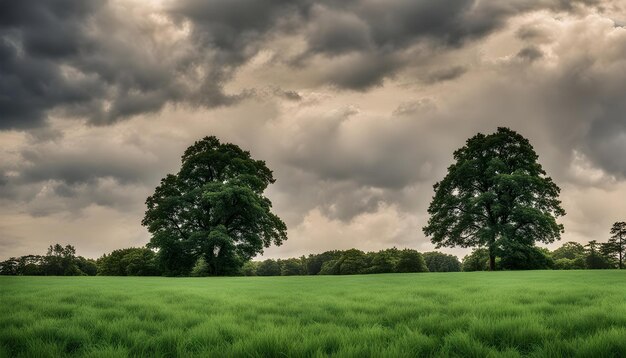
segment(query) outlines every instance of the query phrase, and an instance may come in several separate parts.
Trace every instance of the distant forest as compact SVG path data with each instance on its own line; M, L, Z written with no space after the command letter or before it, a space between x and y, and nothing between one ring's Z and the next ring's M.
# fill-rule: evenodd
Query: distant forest
M294 258L258 261L249 261L244 263L240 271L232 274L242 276L339 275L390 273L425 272L489 271L489 254L485 248L475 249L460 261L456 256L434 251L422 253L415 250L392 248L375 252L364 252L358 249L336 250ZM95 260L76 255L76 249L71 245L50 245L46 255L29 255L9 259L0 263L0 275L69 276L169 276L167 272L160 267L156 252L148 248L134 248L118 249ZM534 259L523 261L524 267L511 265L520 262L506 257L498 257L496 261L496 270L527 269L550 269L559 270L582 269L612 269L623 268L620 246L611 240L601 243L592 240L586 245L570 241L553 251L536 247ZM189 274L177 276L209 276L210 271L204 259L199 258Z

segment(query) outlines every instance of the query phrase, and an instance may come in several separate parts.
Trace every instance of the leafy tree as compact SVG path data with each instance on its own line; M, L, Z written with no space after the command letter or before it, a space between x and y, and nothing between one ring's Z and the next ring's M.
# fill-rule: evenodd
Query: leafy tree
M95 260L82 257L83 256L80 256L76 257L76 264L79 270L83 273L88 276L95 276L97 273L97 265Z
M442 253L435 251L427 252L422 255L427 266L430 272L456 272L461 271L461 264L456 256Z
M521 270L544 269L551 269L554 265L554 261L551 256L549 250L533 246L529 246L515 242L506 242L508 243L501 248L501 253L500 268L508 270Z
M57 244L49 246L45 259L44 270L45 275L69 276L80 275L81 273L76 263L75 253L76 254L75 248L71 245L67 245L64 247L57 243Z
M197 277L201 277L208 276L209 274L209 268L204 258L200 257L196 262L194 266L191 271L191 276Z
M280 275L285 276L300 275L305 274L304 266L301 259L295 258L288 258L290 259L280 260L281 271Z
M306 260L306 267L308 275L317 275L321 270L324 263L328 261L334 260L338 260L341 256L341 251L334 250L332 251L327 251L320 254L310 254Z
M574 260L585 256L585 249L583 245L579 243L575 242L566 242L559 248L553 251L551 255L556 260L561 259L565 259Z
M0 263L0 275L26 275L30 276L37 275L96 275L95 261L81 256L75 256L75 248L71 245L63 246L59 244L49 246L47 255L43 256L39 255L27 255L16 258L12 258Z
M124 265L122 264L122 260L126 253L128 253L130 249L117 249L108 254L105 254L96 260L98 271L97 269L98 275L109 276L126 276L126 271Z
M252 261L248 261L243 265L242 270L242 274L245 276L257 276L257 270L259 263L260 262Z
M167 175L146 202L147 210L142 223L152 235L149 247L159 249L158 257L168 275L187 275L196 261L201 256L208 263L210 275L237 274L243 264L271 244L280 245L287 237L285 223L270 211L272 202L262 194L268 185L275 181L271 172L262 161L251 159L250 153L233 144L223 144L215 137L205 137L187 149L182 157L182 166L179 173Z
M344 251L338 263L339 265L339 269L338 273L342 275L358 274L363 273L367 266L367 257L363 251L356 249L350 249L345 251Z
M325 261L322 265L320 270L318 274L321 275L336 275L340 274L340 260L328 260L330 261Z
M489 270L489 253L487 249L483 248L478 248L473 250L470 254L465 256L462 261L462 271L484 271Z
M45 275L45 257L40 255L26 255L19 258L18 261L17 274L20 275L34 276L39 275Z
M395 272L396 266L399 259L400 251L396 248L391 248L393 249L382 250L378 252L368 254L371 259L367 268L362 273L390 273Z
M151 250L147 248L128 248L124 249L118 249L113 251L109 254L105 254L97 260L98 275L113 276L147 276L160 275L156 259L155 253Z
M579 257L575 259L561 258L554 260L554 264L553 268L559 270L572 270L585 269L586 265L584 257Z
M401 273L418 272L428 272L428 267L427 267L423 257L418 251L410 249L404 249L399 252L397 261L395 267L395 272Z
M545 172L537 161L538 157L528 140L517 133L507 128L498 128L497 132L489 135L479 134L469 139L465 146L454 152L455 163L448 168L448 173L443 180L434 185L435 195L429 207L428 211L431 216L423 230L438 247L484 247L488 250L490 270L496 269L496 256L501 248L507 244L509 250L532 247L535 242L551 243L559 239L564 227L556 222L556 218L565 214L558 198L560 189Z
M157 265L155 252L145 247L143 248L132 248L121 258L121 263L127 276L151 276L160 275Z
M609 241L614 252L617 256L618 260L619 269L624 269L624 254L626 251L626 222L615 222L610 231L611 235L612 235Z
M260 262L257 268L257 275L260 276L280 276L281 274L281 267L279 263L275 260L271 259L268 259L261 262Z
M611 268L611 264L607 259L600 251L600 244L596 240L592 240L585 246L587 250L586 263L587 268L592 269L606 269Z
M19 269L19 262L17 258L13 257L11 257L11 258L2 262L0 262L0 275L18 275Z
M619 261L617 257L618 253L617 251L618 249L614 242L610 242L603 243L598 243L599 248L598 251L600 255L605 261L607 266L606 268L619 268Z

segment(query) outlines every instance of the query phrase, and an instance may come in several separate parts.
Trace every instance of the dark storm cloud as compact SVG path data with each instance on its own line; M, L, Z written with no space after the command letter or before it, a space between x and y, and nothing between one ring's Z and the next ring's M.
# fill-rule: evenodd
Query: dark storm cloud
M594 163L609 173L616 175L622 178L626 178L626 142L626 94L620 98L616 98L608 103L603 109L604 112L593 122L586 136L586 143L583 147L584 152L592 159ZM621 90L626 92L626 87Z
M160 110L167 103L182 102L212 106L228 104L238 99L238 95L229 96L223 93L221 76L210 73L200 77L195 73L196 55L170 43L162 43L158 23L139 17L131 19L127 9L118 3L99 1L86 2L74 0L26 1L2 1L0 7L0 128L30 128L39 126L51 114L88 118L89 123L104 125L131 116Z
M254 89L245 89L239 93L226 93L223 88L232 78L236 70L257 54L266 41L287 35L301 36L307 43L303 53L282 60L291 64L293 70L306 72L313 66L322 66L321 83L361 91L381 83L412 63L414 46L427 42L427 47L418 51L439 51L443 48L461 46L465 41L483 37L503 25L509 17L525 12L544 8L571 11L576 5L594 1L521 0L504 2L498 1L452 0L430 1L397 0L381 2L372 0L334 1L287 1L231 0L210 1L188 0L171 2L165 12L178 28L190 26L190 36L164 43L159 23L143 13L131 13L142 6L122 5L118 2L66 0L39 1L33 0L1 0L0 6L0 129L38 127L51 114L86 118L92 124L105 125L131 116L158 111L170 102L207 107L228 106L255 95ZM457 71L431 76L430 82L455 78ZM312 63L312 59L321 59L319 63Z
M76 105L89 103L92 98L103 94L97 83L88 78L69 81L62 75L60 67L63 61L76 55L81 51L88 51L89 41L83 35L87 19L102 5L101 1L88 2L64 0L42 2L38 1L4 1L0 1L0 128L25 128L35 126L44 118L46 111L54 108L59 105Z
M294 70L306 71L313 67L322 66L318 82L342 88L360 91L379 85L402 69L414 64L415 51L431 54L453 47L460 47L467 41L484 37L500 27L511 17L525 12L542 9L573 11L578 4L595 4L593 0L566 1L558 0L521 0L506 2L497 1L455 0L430 1L426 0L403 0L381 1L367 0L335 1L277 1L270 4L257 0L215 1L184 0L175 2L170 11L178 21L190 20L193 28L192 41L196 44L215 51L211 55L218 67L216 71L227 78L231 71L254 55L264 40L287 35L301 34L306 42L305 51L291 58L283 58ZM457 78L466 71L459 65L429 75L424 81L430 84ZM421 44L427 46L416 51L414 47Z

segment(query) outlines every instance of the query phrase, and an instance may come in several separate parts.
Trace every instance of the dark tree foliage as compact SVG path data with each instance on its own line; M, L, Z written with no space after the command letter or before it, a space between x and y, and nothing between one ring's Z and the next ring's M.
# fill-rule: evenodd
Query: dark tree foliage
M490 270L495 269L497 255L501 249L513 250L532 247L535 242L550 243L560 239L564 227L556 222L556 218L565 214L558 197L560 190L537 161L538 157L528 140L517 133L507 128L498 128L497 132L489 135L479 134L469 139L465 146L454 152L455 163L448 168L448 173L443 180L434 185L435 195L429 207L428 211L431 216L423 231L437 247L484 247L488 250Z
M243 274L247 276L257 275L261 276L292 275L341 275L410 272L427 272L428 270L421 254L415 250L408 249L400 250L395 248L366 253L357 249L351 249L343 251L332 251L305 257L276 260L267 260L259 262L251 262L244 267Z
M85 258L81 256L77 256L79 257L76 257L76 264L79 270L83 273L88 276L93 276L97 275L97 265L96 260L90 259Z
M307 275L317 275L321 270L324 263L328 261L334 260L338 260L341 256L341 251L335 250L331 251L327 251L320 254L310 254L306 261Z
M484 271L489 270L489 253L487 249L483 248L478 248L473 250L470 254L465 256L462 261L462 271ZM498 267L498 262L496 262L496 267Z
M76 256L76 249L71 245L62 246L61 244L50 245L46 256L36 255L27 255L16 258L11 258L0 263L0 275L32 275L69 276L96 275L96 270L95 261L81 256Z
M616 257L618 261L618 265L619 269L624 269L624 257L626 250L626 222L615 222L610 231L611 237L609 240L609 242L612 254Z
M369 266L369 259L367 254L360 250L356 249L350 249L341 252L340 258L336 260L332 260L324 262L319 273L321 275L331 275L335 274L344 275L367 273Z
M47 275L67 276L82 275L76 263L75 256L76 252L74 247L70 245L63 246L59 244L49 246L45 260L45 271Z
M619 261L617 257L617 248L614 242L610 242L603 243L598 243L598 251L601 257L605 260L607 268L619 268Z
M596 240L592 240L585 246L587 250L586 263L586 267L589 269L606 269L611 268L611 264L609 260L601 251L600 245Z
M390 273L395 272L396 266L398 262L399 258L399 251L396 247L391 249L383 250L376 252L370 253L368 254L369 258L368 267L363 270L363 273Z
M285 223L271 212L271 202L262 194L268 185L275 181L271 172L262 161L251 159L250 153L233 144L222 144L216 137L206 137L187 149L182 157L182 166L178 174L166 176L146 202L147 210L142 223L152 235L149 247L159 249L158 257L167 275L187 275L198 258L203 258L207 263L210 275L239 274L242 265L271 244L279 245L287 239Z
M304 275L305 273L305 267L301 259L297 258L288 258L290 259L280 260L279 262L281 269L280 273L282 277L283 276Z
M318 274L321 275L337 275L341 274L339 270L340 266L338 258L337 260L331 260L323 262L323 263L320 270Z
M0 262L0 274L3 275L18 275L19 273L19 263L18 258L12 257L10 259Z
M31 276L46 275L46 256L34 255L27 255L21 257L17 259L17 269L16 274L21 275ZM88 274L90 274L85 271L82 271Z
M355 249L350 249L345 251L344 251L338 263L339 265L338 273L342 275L347 275L364 273L368 265L367 258L366 254L363 251Z
M259 263L256 272L257 276L281 276L281 265L275 260L271 259L267 259Z
M430 272L456 272L461 271L461 264L456 256L442 253L435 251L423 253L422 255L427 267Z
M533 246L528 246L523 244L519 244L515 242L511 242L501 248L501 253L500 268L506 270L524 270L547 269L552 269L554 265L554 261L550 255L549 250Z
M584 256L574 259L562 258L554 260L554 264L553 269L560 270L573 270L586 269L586 261Z
M161 274L158 265L156 255L153 251L147 248L127 248L112 251L110 254L105 254L97 260L98 275L109 276L153 276Z
M420 272L428 272L428 267L427 267L423 257L418 251L410 249L404 249L400 251L399 250L398 259L395 266L395 272L401 273Z
M575 242L566 242L560 247L554 250L551 255L554 260L554 269L564 270L581 269L586 269L586 253L585 248L582 244Z
M578 258L584 258L585 254L585 249L583 245L579 243L575 242L566 242L559 248L554 250L551 255L556 260L561 259L565 259L574 260Z
M201 256L196 262L194 266L191 271L190 275L194 277L201 277L208 276L209 274L209 269L207 264L205 260Z
M243 265L242 270L242 274L245 276L257 276L257 271L259 263L260 262L252 261L248 261Z
M48 247L48 252L44 258L43 270L45 275L56 276L84 276L89 274L81 270L80 265L88 271L93 273L93 260L86 259L83 257L76 257L76 249L71 245L62 246L59 244L55 244Z

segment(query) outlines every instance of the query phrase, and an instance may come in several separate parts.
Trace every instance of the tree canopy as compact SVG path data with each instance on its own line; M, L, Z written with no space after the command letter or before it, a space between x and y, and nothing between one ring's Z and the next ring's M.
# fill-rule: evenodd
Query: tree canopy
M264 161L252 159L249 152L229 143L221 144L216 137L210 136L198 141L183 153L181 170L176 174L167 175L146 202L147 210L142 223L152 235L149 247L158 249L158 259L167 275L187 275L199 258L204 258L210 275L224 275L237 273L243 264L272 244L279 245L287 239L286 226L280 218L271 212L271 201L262 194L268 185L276 181Z
M480 133L469 139L464 146L454 152L455 163L450 166L444 179L434 185L435 194L430 204L428 211L431 216L423 231L437 247L484 247L488 250L490 270L495 269L496 255L510 255L530 257L538 253L530 249L536 242L549 243L559 240L564 227L556 222L556 218L565 214L559 199L559 188L546 173L538 162L538 157L529 141L518 133L507 128L498 128L496 133L487 135Z
M427 252L423 254L424 260L430 272L456 272L461 271L461 264L456 256L442 253L435 251Z
M151 250L147 248L127 248L125 249L117 249L108 254L105 254L97 260L98 271L98 275L111 276L151 276L160 275L155 253Z

